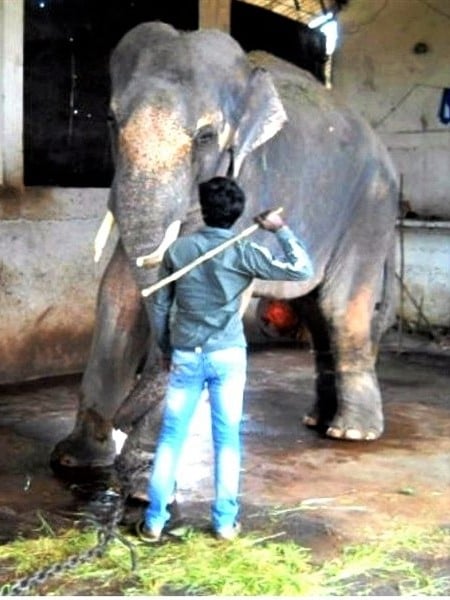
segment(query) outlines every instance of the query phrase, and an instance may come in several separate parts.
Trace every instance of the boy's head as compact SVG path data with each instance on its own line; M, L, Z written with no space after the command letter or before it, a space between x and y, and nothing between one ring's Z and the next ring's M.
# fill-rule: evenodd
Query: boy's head
M243 212L245 204L245 197L244 193L238 185L231 179L217 176L199 185L199 197L203 219L207 226L230 229Z

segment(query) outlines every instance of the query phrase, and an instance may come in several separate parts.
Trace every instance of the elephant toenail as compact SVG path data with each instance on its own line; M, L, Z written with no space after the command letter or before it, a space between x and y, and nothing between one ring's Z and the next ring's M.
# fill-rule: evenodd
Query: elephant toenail
M310 415L305 415L302 421L305 426L312 427L316 427L318 424L318 419Z
M342 429L334 427L329 427L326 432L326 436L337 439L341 439L343 437L344 433Z
M345 430L345 439L357 441L363 439L363 435L361 431L357 429L352 428Z

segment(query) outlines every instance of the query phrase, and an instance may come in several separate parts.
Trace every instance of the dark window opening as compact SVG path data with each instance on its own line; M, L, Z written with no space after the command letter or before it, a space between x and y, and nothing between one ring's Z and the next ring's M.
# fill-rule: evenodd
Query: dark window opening
M273 12L244 2L233 0L232 5L230 30L232 35L242 46L246 51L257 50L264 50L292 63L310 72L321 82L325 83L325 67L327 60L325 35L320 31L311 29L303 23L284 17Z
M193 30L198 28L198 0L78 0L25 0L24 49L24 181L27 186L37 185L69 187L108 187L112 179L112 166L107 125L109 94L109 82L108 65L110 52L127 30L144 21L159 20L170 23L180 29Z

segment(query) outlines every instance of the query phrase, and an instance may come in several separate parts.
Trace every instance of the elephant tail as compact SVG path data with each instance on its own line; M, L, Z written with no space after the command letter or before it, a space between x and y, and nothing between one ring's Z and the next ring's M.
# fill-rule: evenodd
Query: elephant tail
M375 348L377 349L381 338L385 331L395 323L395 304L394 300L395 288L395 237L394 237L385 260L383 268L383 273L380 298L377 304L372 327L372 340Z

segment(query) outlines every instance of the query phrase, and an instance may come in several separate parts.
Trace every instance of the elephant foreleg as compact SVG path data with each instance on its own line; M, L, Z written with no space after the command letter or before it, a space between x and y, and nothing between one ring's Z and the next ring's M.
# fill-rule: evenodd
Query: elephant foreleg
M102 278L98 293L95 326L89 359L83 375L79 397L79 407L75 425L71 434L57 444L52 453L51 462L54 467L103 467L113 464L115 455L115 446L112 437L112 420L115 412L135 383L137 369L144 356L148 335L148 321L141 297L122 247L119 243Z

